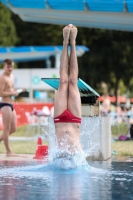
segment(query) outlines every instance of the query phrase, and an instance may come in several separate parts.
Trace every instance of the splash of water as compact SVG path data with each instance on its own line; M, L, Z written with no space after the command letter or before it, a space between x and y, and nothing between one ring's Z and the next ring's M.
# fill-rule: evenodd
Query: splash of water
M98 141L97 143L94 137L92 136L95 131L98 131L100 123L101 123L101 118L93 117L92 118L86 119L84 120L84 124L81 130L80 137L81 142L83 150L84 150L85 156L86 157L91 155L95 152L96 148L96 147L100 146L99 145Z
M72 169L81 166L89 166L86 160L86 157L92 155L94 152L99 143L96 143L95 138L94 140L92 136L93 132L97 130L101 122L100 118L91 118L88 120L89 119L85 119L83 126L81 130L80 139L83 152L81 153L76 150L76 142L72 147L74 151L73 156L72 154L69 149L70 149L68 143L70 135L65 134L60 144L61 147L59 148L56 135L55 132L55 127L53 123L49 123L48 133L45 129L45 135L47 138L49 145L49 162L53 164L58 168L67 169ZM60 155L65 155L63 156Z

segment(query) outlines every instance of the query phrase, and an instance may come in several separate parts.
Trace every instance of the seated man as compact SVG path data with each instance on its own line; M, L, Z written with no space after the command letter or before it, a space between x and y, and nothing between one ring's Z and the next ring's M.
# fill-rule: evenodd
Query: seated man
M63 37L64 37L62 54L61 58L60 67L60 85L57 92L56 91L54 106L54 114L55 132L57 139L59 153L55 156L59 158L66 157L69 155L73 155L80 154L83 152L80 142L79 137L80 133L81 115L81 100L80 95L77 84L78 78L78 67L76 51L75 47L77 32L77 28L71 24L70 24L63 29ZM71 47L70 58L70 63L68 60L68 46L69 42Z

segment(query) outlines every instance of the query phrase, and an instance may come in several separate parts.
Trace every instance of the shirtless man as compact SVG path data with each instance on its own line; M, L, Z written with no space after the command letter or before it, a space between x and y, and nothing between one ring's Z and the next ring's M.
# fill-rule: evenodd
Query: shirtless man
M3 65L4 71L2 75L0 77L0 96L2 97L2 101L0 103L0 109L2 114L3 124L3 133L0 137L0 141L4 140L4 144L6 149L6 154L7 156L11 156L15 155L11 150L9 146L9 135L15 132L16 128L16 115L15 111L13 107L13 101L11 98L12 94L13 96L17 96L19 93L15 90L14 89L14 79L12 73L14 67L14 63L12 60L8 59L5 59Z
M82 152L82 149L79 138L80 133L81 115L81 100L80 95L77 84L78 78L78 67L76 51L75 47L77 32L77 28L71 24L70 24L63 29L63 37L64 37L62 54L61 58L60 67L60 85L57 92L56 92L54 104L54 115L55 131L57 139L57 142L60 154L56 157L65 157L66 154L69 154L74 155ZM68 48L69 42L71 47L70 58L70 62L68 59Z

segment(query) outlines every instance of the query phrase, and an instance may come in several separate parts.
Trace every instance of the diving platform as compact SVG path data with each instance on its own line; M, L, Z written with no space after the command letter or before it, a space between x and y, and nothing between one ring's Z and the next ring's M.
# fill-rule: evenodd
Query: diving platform
M88 116L99 115L99 101L98 103L97 99L100 95L91 87L81 79L79 78L77 83L79 90L81 98L82 108L82 115L84 116ZM41 80L53 88L53 89L58 90L60 83L60 78L41 78Z
M78 82L78 87L81 94L81 96L90 96L88 97L93 96L99 97L100 95L86 83L81 79L79 77ZM56 90L58 90L60 83L60 79L58 78L41 78L42 81L46 83L52 87Z
M17 46L7 47L0 47L0 63L3 63L3 60L7 58L11 59L15 62L26 62L38 60L45 60L46 62L46 66L47 68L51 68L51 64L50 57L53 56L55 57L55 68L59 68L60 64L60 59L62 52L63 46L59 45L57 46L23 46L15 47ZM89 48L83 45L76 45L76 53L77 57L81 57L85 52L89 51ZM68 48L68 52L70 55L70 45Z

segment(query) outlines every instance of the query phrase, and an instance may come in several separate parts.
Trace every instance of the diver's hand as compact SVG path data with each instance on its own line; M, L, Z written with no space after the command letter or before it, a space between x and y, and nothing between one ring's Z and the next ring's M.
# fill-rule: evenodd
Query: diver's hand
M18 96L19 92L16 90L15 89L12 93L13 96Z

